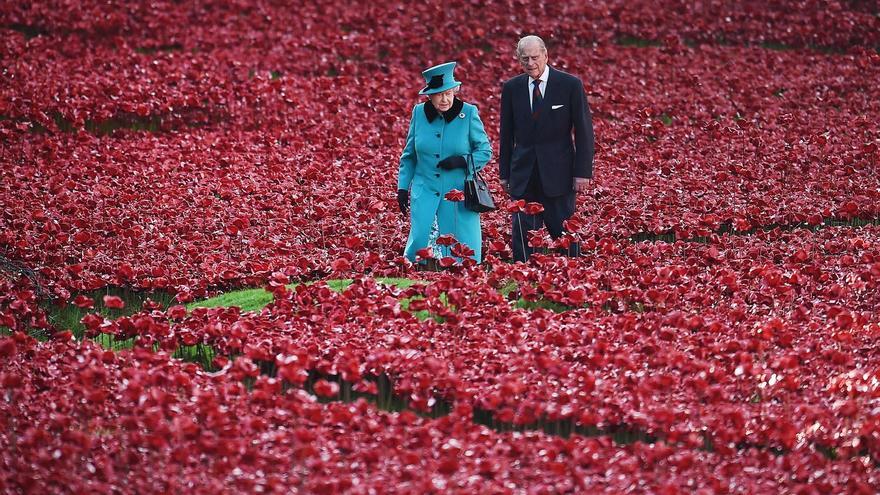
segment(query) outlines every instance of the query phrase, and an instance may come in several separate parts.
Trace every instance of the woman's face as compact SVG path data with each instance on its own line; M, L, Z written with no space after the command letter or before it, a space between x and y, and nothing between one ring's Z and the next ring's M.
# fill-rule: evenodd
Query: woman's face
M440 112L444 112L450 109L453 103L455 94L454 89L449 89L449 90L439 93L429 95L430 100L433 106Z

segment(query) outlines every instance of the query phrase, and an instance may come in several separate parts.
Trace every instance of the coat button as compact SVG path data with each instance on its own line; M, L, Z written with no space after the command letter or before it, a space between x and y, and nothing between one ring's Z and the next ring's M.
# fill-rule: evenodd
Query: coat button
M434 177L440 177L440 174L438 173L434 175L436 176Z
M438 158L439 158L439 154L435 154L435 157Z
M441 134L440 133L436 133L436 137L440 138L441 136Z
M434 195L439 197L439 193L434 193L436 194Z

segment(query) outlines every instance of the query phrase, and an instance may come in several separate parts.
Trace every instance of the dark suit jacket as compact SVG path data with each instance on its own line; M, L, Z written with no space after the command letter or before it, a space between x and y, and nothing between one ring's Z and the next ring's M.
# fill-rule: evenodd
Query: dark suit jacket
M500 148L500 179L508 181L511 195L517 197L522 196L526 189L534 166L538 166L544 194L549 197L560 196L573 190L573 177L591 178L594 148L594 135L591 116L582 82L576 76L556 70L551 67L538 119L533 119L529 98L530 90L527 74L522 74L509 80L503 85L501 103Z

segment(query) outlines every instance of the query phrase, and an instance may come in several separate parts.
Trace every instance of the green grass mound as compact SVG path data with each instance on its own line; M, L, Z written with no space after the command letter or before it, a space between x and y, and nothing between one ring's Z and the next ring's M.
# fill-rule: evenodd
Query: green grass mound
M199 307L211 308L220 307L238 307L243 312L258 311L273 301L273 295L264 289L258 288L254 289L244 289L228 292L205 300L193 302L186 306L189 311ZM375 278L377 283L396 286L400 288L406 288L416 284L422 283L422 281L405 278ZM353 279L335 279L326 281L328 287L341 292L351 285ZM287 288L293 288L298 284L291 284Z

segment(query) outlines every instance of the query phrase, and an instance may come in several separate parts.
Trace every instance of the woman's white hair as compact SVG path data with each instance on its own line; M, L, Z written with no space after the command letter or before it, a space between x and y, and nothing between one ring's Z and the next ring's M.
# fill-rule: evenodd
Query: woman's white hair
M520 39L517 44L516 50L516 54L518 58L522 56L524 50L527 45L538 44L542 51L545 53L547 52L546 46L544 42L540 37L533 35L529 35Z
M460 85L453 88L453 94L456 95L460 93L462 86L463 85ZM423 96L427 97L425 98L430 98L431 94L427 94ZM436 94L438 93L433 93Z

